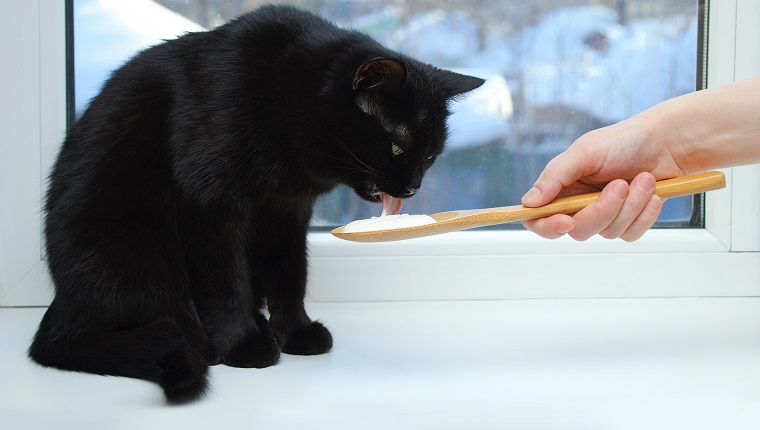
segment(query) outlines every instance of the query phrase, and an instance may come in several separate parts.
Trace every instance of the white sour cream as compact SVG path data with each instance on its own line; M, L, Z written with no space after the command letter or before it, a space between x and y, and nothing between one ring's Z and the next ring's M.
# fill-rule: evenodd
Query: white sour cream
M344 226L342 231L345 233L353 233L413 227L431 224L437 221L428 215L419 215L399 214L397 215L389 215L354 221Z

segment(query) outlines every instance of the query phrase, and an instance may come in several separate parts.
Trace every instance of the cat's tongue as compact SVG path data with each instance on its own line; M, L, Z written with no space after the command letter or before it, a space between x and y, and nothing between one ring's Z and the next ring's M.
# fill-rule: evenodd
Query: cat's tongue
M395 215L400 213L402 205L402 199L393 197L383 192L382 197L383 208L382 211L381 216L391 215Z

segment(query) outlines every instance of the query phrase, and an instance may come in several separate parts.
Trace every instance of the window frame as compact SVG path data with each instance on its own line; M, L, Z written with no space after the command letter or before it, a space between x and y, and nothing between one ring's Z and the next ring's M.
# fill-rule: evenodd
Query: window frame
M760 165L725 169L728 187L705 195L705 228L651 230L638 242L609 241L596 237L581 244L565 238L550 242L525 231L470 231L402 242L375 244L359 244L341 241L324 232L310 232L309 300L316 301L500 299L591 297L752 296L760 294L760 223L756 222L760 201ZM50 303L52 292L43 257L40 208L49 170L65 132L66 119L65 2L12 2L0 43L3 58L14 58L14 68L0 68L0 91L11 100L24 100L21 105L2 104L3 113L0 117L0 194L3 203L0 219L0 306L44 306ZM704 2L709 11L707 84L712 87L760 75L760 28L752 18L760 15L760 3L749 0L729 0L720 2Z

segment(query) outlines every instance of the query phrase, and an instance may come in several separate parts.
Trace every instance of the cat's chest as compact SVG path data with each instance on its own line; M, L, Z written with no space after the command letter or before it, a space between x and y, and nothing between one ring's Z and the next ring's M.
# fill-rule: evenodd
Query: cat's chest
M251 189L254 198L259 201L265 201L270 204L291 206L304 205L311 206L319 195L329 192L334 187L335 183L318 180L312 175L308 174L306 169L293 163L284 162L258 172L257 177L253 181L254 185Z

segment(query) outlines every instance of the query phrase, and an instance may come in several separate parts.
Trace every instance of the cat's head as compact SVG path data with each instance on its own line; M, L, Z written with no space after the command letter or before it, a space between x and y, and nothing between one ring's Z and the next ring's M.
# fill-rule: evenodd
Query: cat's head
M484 80L440 69L405 57L377 57L355 64L346 79L339 80L341 100L340 118L335 118L335 112L329 112L325 124L340 120L341 125L324 129L327 150L332 152L324 161L331 164L339 181L353 188L358 195L367 201L380 202L386 194L398 198L409 198L419 190L424 175L443 150L447 133L446 119L449 114L448 106L451 100L482 85ZM318 117L325 112L315 112Z

